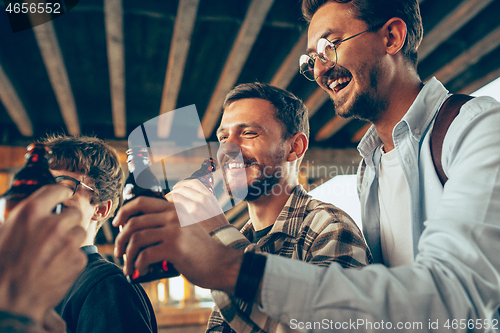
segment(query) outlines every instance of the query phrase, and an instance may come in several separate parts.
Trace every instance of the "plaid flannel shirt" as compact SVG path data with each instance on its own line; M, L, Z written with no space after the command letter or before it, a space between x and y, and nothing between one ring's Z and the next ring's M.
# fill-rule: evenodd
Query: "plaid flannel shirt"
M256 252L260 251L300 260L321 266L327 266L336 261L345 268L359 267L372 263L372 256L361 232L355 223L345 212L334 206L314 199L299 185L294 190L279 215L269 233L258 241ZM232 296L220 291L212 291L212 295L216 305L210 317L206 332L238 333L247 332L283 332L292 331L288 326L271 319L259 310L258 305L246 303ZM212 232L212 237L224 244L234 248L243 250L252 242L254 228L250 220L240 231L229 225L217 229Z

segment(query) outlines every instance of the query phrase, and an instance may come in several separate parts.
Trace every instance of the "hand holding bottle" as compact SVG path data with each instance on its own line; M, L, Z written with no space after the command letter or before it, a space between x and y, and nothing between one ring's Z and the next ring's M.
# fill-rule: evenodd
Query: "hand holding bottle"
M78 224L80 213L75 209L71 208L64 209L59 215L53 213L54 206L70 197L72 191L61 185L46 185L22 201L12 209L4 223L0 228L0 309L9 312L30 317L41 325L48 310L54 307L65 295L85 266L88 257L79 249L87 233Z

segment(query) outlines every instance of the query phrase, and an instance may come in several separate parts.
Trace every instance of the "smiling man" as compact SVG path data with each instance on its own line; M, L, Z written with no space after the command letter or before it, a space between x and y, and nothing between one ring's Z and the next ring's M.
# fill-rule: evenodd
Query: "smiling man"
M251 241L255 250L313 263L320 266L327 266L336 261L344 267L359 267L371 263L371 256L361 233L351 218L335 206L312 199L297 182L300 165L308 146L309 127L307 110L301 101L290 93L278 88L262 83L251 83L238 85L227 96L223 105L224 113L216 135L221 144L218 154L218 159L225 175L224 179L230 195L247 202L250 219L240 232L247 238L239 244L236 238L228 237L227 228L235 229L228 225L212 232L213 237L228 245L244 248ZM280 332L286 327L264 315L255 306L232 299L225 293L214 291L213 296L217 306L209 320L207 332Z
M145 250L136 263L142 271L154 260L169 260L189 279L199 285L228 292L233 297L259 301L263 312L276 320L299 328L308 323L330 322L346 331L402 330L417 331L497 331L500 302L500 263L498 252L500 227L500 103L492 98L477 97L463 104L446 132L437 163L442 164L444 177L438 175L431 152L431 134L441 107L451 95L435 77L424 84L417 73L417 48L423 35L418 0L303 0L303 13L310 22L307 54L301 57L300 70L308 79L316 81L331 97L338 115L366 119L373 123L358 147L363 158L357 179L365 236L377 264L357 269L345 269L334 263L327 268L314 266L273 255L238 251L218 245L197 226L181 228L171 213L167 215L171 222L162 224L170 232L164 232L160 255L152 256L153 248ZM129 216L137 212L138 207L132 206L117 216L116 225L124 224ZM132 228L116 243L117 253L124 253ZM311 325L307 332L323 331L323 326ZM129 245L127 252L135 256L138 248ZM189 243L197 243L196 250L189 247Z
M116 152L101 140L93 137L52 136L44 140L44 144L53 152L49 167L57 182L70 188L73 192L72 196L63 202L63 206L78 210L81 214L80 225L86 230L86 236L81 249L87 254L88 262L85 269L56 309L66 322L69 330L74 333L101 332L157 332L155 315L147 295L140 285L130 285L119 267L103 258L97 251L94 241L96 234L110 214L115 211L119 203L124 177Z

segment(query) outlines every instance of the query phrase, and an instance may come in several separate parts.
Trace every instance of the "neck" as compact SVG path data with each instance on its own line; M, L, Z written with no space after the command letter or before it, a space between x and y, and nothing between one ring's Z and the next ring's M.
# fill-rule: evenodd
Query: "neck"
M94 245L94 240L97 233L97 222L95 221L91 221L88 225L86 229L86 236L83 242L82 243L81 247L89 245Z
M390 102L387 109L382 115L374 124L375 127L380 138L384 145L384 151L388 152L395 148L392 134L395 126L404 116L413 103L423 86L423 84L419 77L415 74L395 81L390 90L391 92Z
M264 195L254 201L248 203L248 209L251 221L255 230L261 230L269 226L274 224L281 211L285 205L294 188L298 185L297 181L285 184L280 183L275 186L281 186L283 190L279 191L274 191L278 194L271 194L266 196Z

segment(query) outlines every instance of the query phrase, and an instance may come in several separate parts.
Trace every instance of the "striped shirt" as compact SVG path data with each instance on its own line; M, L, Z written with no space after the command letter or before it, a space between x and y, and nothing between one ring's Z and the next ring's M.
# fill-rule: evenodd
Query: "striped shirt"
M293 191L279 215L269 233L258 241L256 252L265 252L303 261L322 266L328 266L335 261L345 268L352 268L359 267L372 263L372 257L361 232L353 220L343 211L333 205L312 199L299 184ZM212 295L216 305L210 317L206 332L221 332L225 333L242 332L283 332L292 331L289 327L271 319L259 310L258 305L245 303L223 292L213 290ZM230 225L224 226L213 231L211 236L225 245L238 249L244 250L252 241L254 229L250 219L240 231Z

